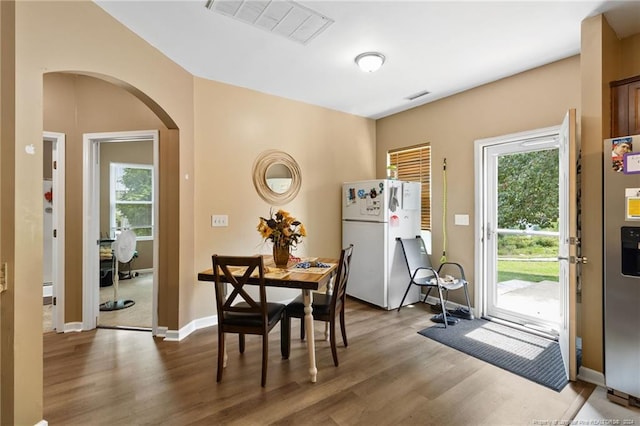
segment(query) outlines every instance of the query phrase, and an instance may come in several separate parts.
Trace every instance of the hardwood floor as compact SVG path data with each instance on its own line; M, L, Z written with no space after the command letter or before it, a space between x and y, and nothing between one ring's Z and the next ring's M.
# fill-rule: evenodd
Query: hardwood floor
M237 336L228 336L228 364L221 383L216 383L216 328L212 327L199 330L180 342L165 342L144 332L102 329L89 332L64 334L46 333L44 337L44 419L51 425L145 425L152 424L187 425L236 424L240 425L285 424L384 425L413 424L429 425L470 424L513 425L556 420L571 420L594 389L593 385L582 382L571 383L558 393L419 335L417 331L431 325L429 308L424 305L388 312L348 298L346 318L349 347L345 349L338 337L339 368L334 367L329 343L323 340L323 323L316 323L318 383L309 383L306 346L299 339L299 321L293 320L290 360L280 359L279 326L270 333L267 384L265 388L260 387L261 345L259 336L247 336L245 354L239 354Z

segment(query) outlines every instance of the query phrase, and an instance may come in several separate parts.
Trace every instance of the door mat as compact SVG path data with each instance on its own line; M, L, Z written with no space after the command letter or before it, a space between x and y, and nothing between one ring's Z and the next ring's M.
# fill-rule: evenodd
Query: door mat
M422 330L418 333L467 354L559 392L564 388L568 381L558 342L531 334L517 329L493 322L481 319L461 320L456 325L445 328L441 325L436 325Z

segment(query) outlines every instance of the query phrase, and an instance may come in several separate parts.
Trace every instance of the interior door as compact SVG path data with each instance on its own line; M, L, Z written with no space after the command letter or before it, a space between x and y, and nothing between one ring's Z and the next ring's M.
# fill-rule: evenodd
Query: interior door
M561 318L559 330L559 341L567 373L570 380L576 380L577 372L576 347L576 306L577 284L579 272L578 268L584 259L580 257L579 248L579 190L580 186L579 149L576 136L576 109L571 109L567 113L559 131L560 161L561 182L560 187L560 211L563 216L560 221L560 272L562 277L561 282L567 284L562 286L561 303Z

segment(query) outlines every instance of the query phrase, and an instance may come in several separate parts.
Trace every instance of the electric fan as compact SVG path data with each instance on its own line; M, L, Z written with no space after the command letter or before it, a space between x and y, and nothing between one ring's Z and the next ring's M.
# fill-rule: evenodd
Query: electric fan
M119 263L128 263L134 256L136 249L136 234L131 230L126 230L119 234L112 246L114 259L114 266L113 281L114 295L113 300L100 304L100 311L109 311L118 310L130 307L134 305L136 301L118 299L118 292L119 276L118 267Z

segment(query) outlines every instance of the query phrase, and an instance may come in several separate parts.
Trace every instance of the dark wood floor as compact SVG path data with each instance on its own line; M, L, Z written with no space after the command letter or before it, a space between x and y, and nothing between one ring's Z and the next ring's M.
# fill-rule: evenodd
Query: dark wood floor
M338 347L340 366L334 368L328 343L322 340L323 323L316 323L318 382L313 384L308 381L308 362L306 348L299 340L299 321L293 321L291 356L289 360L280 359L279 326L270 334L269 367L266 388L260 387L260 337L248 336L245 354L239 355L236 335L228 336L228 365L221 383L216 383L216 327L196 331L181 342L165 342L146 332L103 329L89 332L64 334L46 333L44 337L44 419L51 425L216 425L221 424L260 425L264 424L381 425L415 424L428 425L468 424L517 425L533 424L539 421L572 419L595 386L581 382L571 383L558 393L418 335L417 331L433 324L429 320L431 313L425 305L389 312L349 299L347 306L348 348Z

